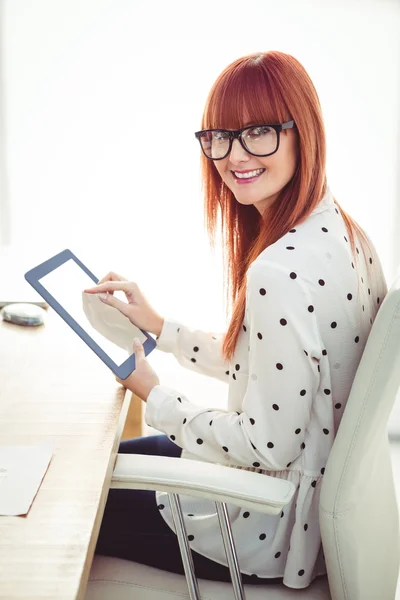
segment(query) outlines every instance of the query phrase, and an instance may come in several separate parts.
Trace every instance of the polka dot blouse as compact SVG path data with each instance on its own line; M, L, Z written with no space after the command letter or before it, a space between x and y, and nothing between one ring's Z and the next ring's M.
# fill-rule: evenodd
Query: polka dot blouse
M289 480L296 486L296 494L279 516L263 514L228 505L241 571L246 574L266 578L282 577L285 585L292 588L306 588L316 576L326 573L320 535L318 510L320 487L327 461L372 324L387 290L386 282L376 250L366 260L356 236L358 264L354 262L345 226L328 187L324 197L308 218L262 252L247 271L246 305L245 316L234 356L229 364L221 356L222 334L208 333L191 329L172 319L166 319L157 343L159 349L173 354L183 367L228 382L227 410L199 407L177 390L160 385L152 389L146 404L145 420L148 425L161 431L183 449L182 457L221 464ZM214 502L182 495L181 500L191 548L197 552L219 563L227 565ZM170 527L174 529L166 493L157 492L156 497L160 513Z

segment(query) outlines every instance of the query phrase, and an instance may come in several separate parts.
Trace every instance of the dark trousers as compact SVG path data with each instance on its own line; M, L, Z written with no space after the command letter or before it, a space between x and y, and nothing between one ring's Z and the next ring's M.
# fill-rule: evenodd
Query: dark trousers
M181 556L176 534L167 525L158 510L154 491L121 489L110 489L101 526L96 549L97 554L112 556L130 560L164 570L184 575ZM181 449L163 434L122 441L119 448L119 453L154 455L159 456L180 457ZM193 561L197 577L210 580L230 582L231 580L228 568L201 555L192 550ZM261 579L256 576L242 575L243 583L280 583L283 579Z

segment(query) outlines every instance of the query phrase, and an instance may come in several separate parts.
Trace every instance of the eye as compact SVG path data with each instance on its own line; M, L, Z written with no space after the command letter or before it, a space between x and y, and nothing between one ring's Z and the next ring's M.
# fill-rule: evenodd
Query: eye
M270 127L266 126L258 126L260 127L255 127L250 129L246 131L246 135L254 139L255 138L269 135L272 132L274 132L274 129Z
M229 139L229 134L227 131L219 130L218 130L213 132L213 140L217 141L218 142L225 141Z

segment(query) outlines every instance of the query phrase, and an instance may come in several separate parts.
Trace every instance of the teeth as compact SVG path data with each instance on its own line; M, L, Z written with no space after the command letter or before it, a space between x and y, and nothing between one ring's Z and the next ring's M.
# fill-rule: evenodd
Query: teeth
M258 175L262 173L265 169L256 169L256 170L249 172L245 173L241 173L235 172L234 173L237 178L250 178Z

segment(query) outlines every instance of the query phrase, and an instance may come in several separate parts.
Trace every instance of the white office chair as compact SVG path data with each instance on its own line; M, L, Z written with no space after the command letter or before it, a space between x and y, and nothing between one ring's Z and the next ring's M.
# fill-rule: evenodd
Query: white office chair
M399 570L399 522L387 429L387 424L400 384L400 275L398 275L381 306L369 336L325 471L320 494L320 524L328 577L319 577L303 590L290 589L282 584L242 585L225 511L225 502L277 515L293 497L294 487L290 482L248 471L183 459L122 454L118 455L112 481L112 488L160 490L169 492L186 577L121 559L95 555L91 570L85 600L173 600L177 599L228 600L287 600L291 599L324 600L394 600ZM216 503L233 584L197 579L194 574L179 502L180 493L213 499Z

